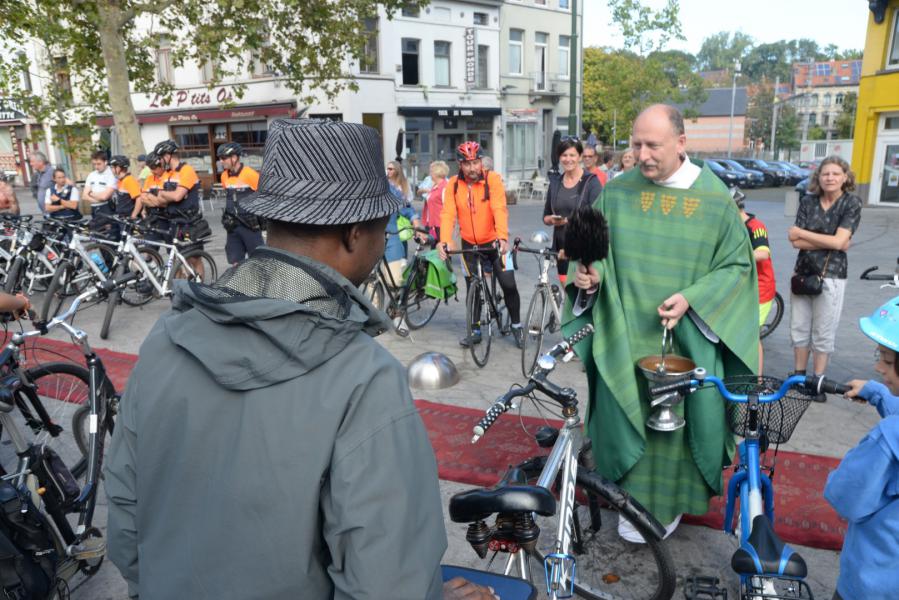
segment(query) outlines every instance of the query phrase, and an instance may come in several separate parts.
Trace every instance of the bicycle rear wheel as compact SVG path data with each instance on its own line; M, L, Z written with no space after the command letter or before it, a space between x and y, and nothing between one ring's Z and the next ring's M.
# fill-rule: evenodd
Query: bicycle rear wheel
M360 290L362 293L377 310L385 311L385 300L386 292L383 284L376 273L372 273L360 286Z
M483 280L474 280L469 290L466 301L466 328L469 341L469 350L474 361L479 367L484 367L487 363L489 356L492 339L492 321L489 308L486 285ZM480 336L480 341L475 343L475 336Z
M765 321L760 328L760 339L763 339L772 333L779 324L782 319L784 311L784 302L782 296L776 292L773 300L771 309Z
M549 301L547 288L542 285L536 288L530 303L526 319L521 354L522 373L526 377L530 376L542 351L542 343L546 326L548 306Z
M426 325L433 317L440 304L440 300L426 294L427 276L430 270L436 268L425 261L414 259L415 263L409 273L409 280L403 288L403 297L401 301L406 323L410 329L418 329Z
M195 273L193 278L184 266L178 266L174 273L174 279L191 279L197 283L210 284L217 279L217 266L212 256L201 249L197 248L183 252L183 256Z
M676 586L676 575L673 561L665 542L656 538L650 524L653 520L651 514L619 487L588 468L580 466L577 475L571 551L577 562L574 585L575 595L590 600L666 600L673 596ZM543 558L553 551L553 545L558 528L558 518L554 516L539 523L541 532L536 551L532 556L538 564L539 569L530 569L535 573L543 573ZM529 483L535 483L547 457L538 457L519 466L525 470ZM618 533L619 520L629 525L646 540L646 544L636 544L623 540ZM558 494L558 484L553 490Z
M156 292L147 274L142 271L137 262L132 258L126 258L126 272L140 272L140 276L121 291L121 298L124 303L130 306L141 306L153 299ZM164 274L164 263L162 258L156 250L149 248L141 248L138 252L157 281L161 281Z
M116 307L119 304L121 296L121 289L116 289L109 293L107 300L107 304L100 332L101 339L107 339L111 325L112 317ZM125 275L126 267L124 263L120 263L116 268L113 276L113 280L117 280Z

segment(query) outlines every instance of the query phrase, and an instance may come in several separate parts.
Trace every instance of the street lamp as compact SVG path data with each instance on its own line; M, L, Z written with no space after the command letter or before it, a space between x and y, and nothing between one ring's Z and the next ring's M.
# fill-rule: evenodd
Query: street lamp
M741 69L741 64L739 60L735 60L734 65L732 92L732 97L730 115L727 156L730 158L732 154L732 147L733 125L735 105L736 85L736 81Z

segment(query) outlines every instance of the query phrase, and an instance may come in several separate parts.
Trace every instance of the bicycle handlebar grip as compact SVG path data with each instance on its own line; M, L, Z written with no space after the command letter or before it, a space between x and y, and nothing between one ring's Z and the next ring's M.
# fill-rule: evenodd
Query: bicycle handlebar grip
M851 389L850 386L846 385L827 379L823 377L818 377L816 387L819 393L820 392L843 395Z
M471 443L474 444L481 438L497 419L500 416L508 409L504 401L496 401L473 428L473 435Z

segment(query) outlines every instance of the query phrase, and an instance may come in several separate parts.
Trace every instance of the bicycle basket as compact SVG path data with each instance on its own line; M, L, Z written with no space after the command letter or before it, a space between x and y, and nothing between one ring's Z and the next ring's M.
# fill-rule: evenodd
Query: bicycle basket
M760 430L765 434L770 443L779 444L787 442L805 411L814 397L794 388L789 389L782 399L776 402L759 404L758 411ZM727 377L723 381L729 392L736 394L773 394L779 389L783 382L777 378L753 375ZM748 403L736 403L728 402L726 408L728 423L731 430L737 436L746 437L749 426L749 414Z

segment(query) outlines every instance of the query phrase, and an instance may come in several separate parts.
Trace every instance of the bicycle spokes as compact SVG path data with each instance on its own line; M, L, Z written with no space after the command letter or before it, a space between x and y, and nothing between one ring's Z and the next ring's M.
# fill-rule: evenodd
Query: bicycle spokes
M544 567L546 582L546 593L558 599L569 598L573 596L574 592L574 584L576 577L576 560L571 554L553 553L546 556L544 560Z

